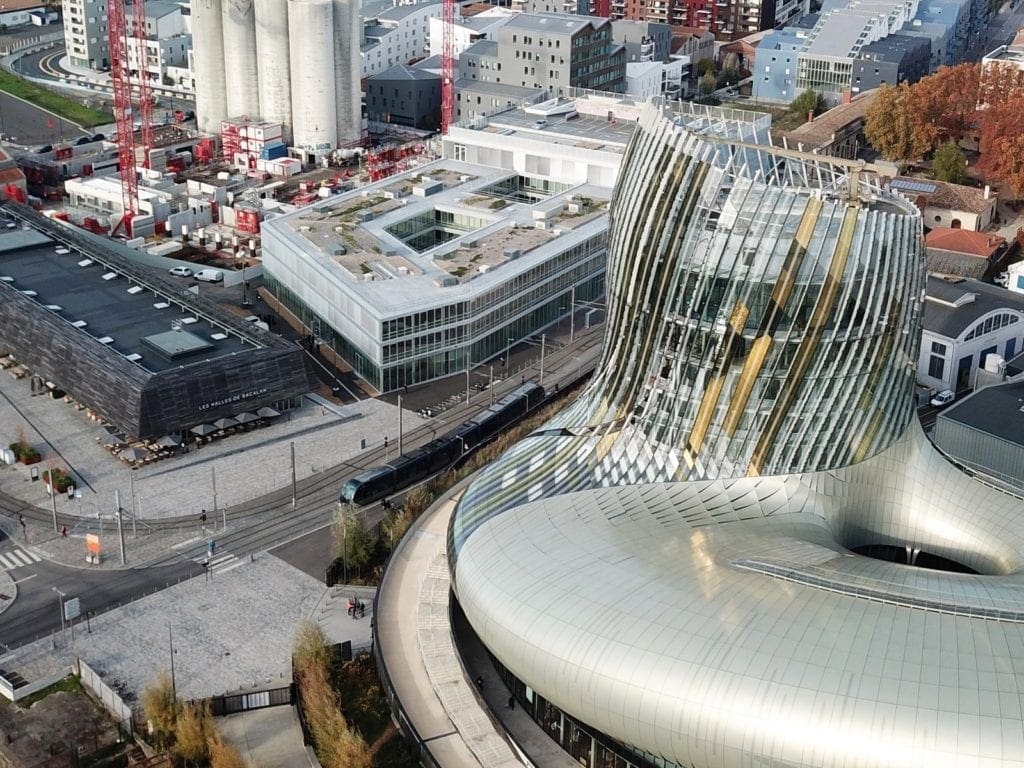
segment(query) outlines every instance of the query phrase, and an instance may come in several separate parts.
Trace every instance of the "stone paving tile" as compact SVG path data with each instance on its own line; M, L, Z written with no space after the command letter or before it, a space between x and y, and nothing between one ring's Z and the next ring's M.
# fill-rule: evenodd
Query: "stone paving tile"
M71 501L62 496L57 501L58 512L95 518L97 514L112 517L118 490L122 508L131 510L131 486L134 481L136 512L141 519L198 514L202 508L213 510L213 480L216 475L217 508L238 504L291 483L289 442L294 441L297 479L304 479L361 453L361 440L365 439L369 448L382 443L385 434L396 440L398 429L397 408L381 400L364 400L354 404L323 407L307 399L305 407L290 412L269 427L232 435L178 457L162 460L133 471L95 441L100 426L68 403L31 395L28 379L16 380L0 374L0 444L5 446L15 440L20 428L44 456L40 471L51 461L70 466L80 479L81 499ZM31 482L27 466L0 467L0 491L48 509L51 503L42 482ZM407 431L423 423L421 417L406 410L404 420Z
M324 585L273 556L264 555L209 580L198 577L91 619L92 633L86 633L86 624L76 625L73 645L69 634L42 639L0 658L0 666L16 670L30 681L72 664L75 653L108 679L125 683L129 689L140 693L160 669L170 669L169 627L173 633L175 677L179 695L185 699L205 697L233 690L290 681L290 653L295 627L300 619L314 615L327 590Z

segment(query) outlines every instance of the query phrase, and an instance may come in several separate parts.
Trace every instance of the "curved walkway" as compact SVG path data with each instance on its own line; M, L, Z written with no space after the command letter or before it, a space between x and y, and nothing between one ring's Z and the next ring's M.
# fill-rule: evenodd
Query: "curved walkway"
M447 523L461 492L462 483L420 517L394 552L377 594L375 638L381 674L393 692L396 714L402 726L409 724L417 742L440 768L511 768L519 765L564 768L577 765L520 708L510 711L501 709L509 693L484 655L474 654L472 674L466 669L454 643L449 611L450 587L446 550ZM484 679L482 693L471 680L475 674Z

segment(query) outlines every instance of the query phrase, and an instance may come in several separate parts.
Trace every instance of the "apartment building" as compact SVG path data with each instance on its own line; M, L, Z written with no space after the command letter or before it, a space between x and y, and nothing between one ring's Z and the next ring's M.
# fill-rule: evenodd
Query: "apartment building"
M511 105L529 103L543 94L562 95L567 87L622 93L625 87L625 46L617 44L612 40L612 24L608 19L557 14L522 14L516 16L497 31L496 40L482 40L469 47L459 58L456 107L458 119L463 120L500 111Z
M72 64L100 71L107 71L110 67L106 0L62 0L65 42L67 54Z

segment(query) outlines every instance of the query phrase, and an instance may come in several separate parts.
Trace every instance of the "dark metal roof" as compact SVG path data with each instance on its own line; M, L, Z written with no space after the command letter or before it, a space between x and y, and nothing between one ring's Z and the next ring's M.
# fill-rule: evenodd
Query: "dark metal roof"
M938 417L976 429L1010 443L1024 447L1024 382L1013 382L983 388L941 412Z
M999 287L968 278L954 282L930 275L927 283L927 298L924 304L922 323L924 329L949 338L955 338L988 313L1002 309L1014 310L1024 312L1024 295Z

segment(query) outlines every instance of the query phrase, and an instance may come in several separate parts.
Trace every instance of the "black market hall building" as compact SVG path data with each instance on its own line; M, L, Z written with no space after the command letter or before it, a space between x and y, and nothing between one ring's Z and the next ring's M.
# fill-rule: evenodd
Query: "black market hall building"
M278 411L299 405L303 395L316 387L301 348L236 317L155 270L139 267L126 247L47 218L18 203L0 203L0 350L52 389L63 391L130 436L145 440L186 433L195 426L267 406Z

